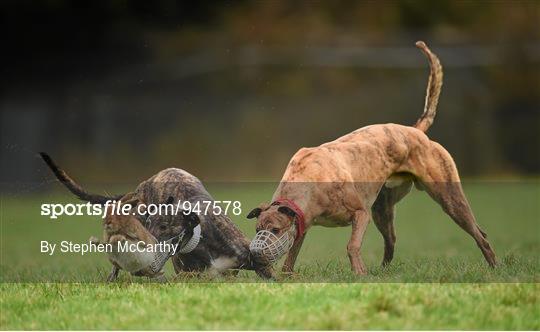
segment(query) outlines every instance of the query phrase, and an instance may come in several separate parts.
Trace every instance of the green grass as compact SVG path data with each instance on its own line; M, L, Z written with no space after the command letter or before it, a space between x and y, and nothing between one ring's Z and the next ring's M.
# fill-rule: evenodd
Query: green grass
M58 254L50 257L39 253L39 240L84 242L89 236L101 234L99 218L83 217L65 217L53 222L40 216L39 205L44 202L76 201L65 193L2 197L0 228L1 242L0 329L354 329L540 329L539 289L540 215L540 187L538 182L524 183L470 183L464 186L478 221L486 232L499 258L500 266L495 269L488 268L473 240L459 228L423 192L413 191L398 207L396 221L397 243L395 259L389 268L379 268L383 248L381 238L373 223L369 225L362 251L370 274L365 277L357 277L350 272L345 248L351 228L330 228L314 227L309 233L299 258L295 276L281 276L277 282L260 281L253 272L241 272L239 277L179 276L163 285L149 283L142 279L122 274L119 282L111 285L101 283L105 278L110 265L102 254ZM244 213L271 196L273 185L214 185L209 188L217 199L242 200ZM249 237L254 235L254 224L241 216L232 218ZM174 277L169 265L168 276Z
M538 294L540 287L535 284L294 284L120 284L111 285L95 284L2 284L2 328L35 329L264 329L506 329L538 330L540 326L538 306Z

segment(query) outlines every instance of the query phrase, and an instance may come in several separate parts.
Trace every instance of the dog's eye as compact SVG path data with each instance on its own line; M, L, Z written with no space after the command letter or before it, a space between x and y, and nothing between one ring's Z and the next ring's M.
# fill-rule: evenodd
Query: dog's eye
M272 228L271 231L273 234L278 234L279 232L279 228Z
M165 231L167 228L167 226L163 224L159 226L159 228L161 231Z

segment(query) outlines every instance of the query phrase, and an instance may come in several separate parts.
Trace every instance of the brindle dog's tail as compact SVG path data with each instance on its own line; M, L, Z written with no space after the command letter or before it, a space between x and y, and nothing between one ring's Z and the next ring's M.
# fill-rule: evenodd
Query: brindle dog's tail
M416 46L421 49L428 59L430 66L430 73L428 81L428 85L426 95L424 111L423 113L414 126L416 128L426 132L432 124L436 113L436 109L443 82L443 72L442 67L438 58L427 46L423 41L416 42Z
M49 155L41 151L39 154L55 175L68 189L70 191L80 199L84 201L87 201L93 204L104 204L110 200L118 200L125 195L112 196L112 197L89 193L85 190L71 178L67 175L65 171L60 168L52 159Z

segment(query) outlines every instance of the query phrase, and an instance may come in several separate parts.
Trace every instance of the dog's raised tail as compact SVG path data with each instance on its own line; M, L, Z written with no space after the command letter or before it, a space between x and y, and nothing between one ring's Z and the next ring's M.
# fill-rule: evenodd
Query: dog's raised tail
M87 201L93 204L104 204L110 200L118 200L125 195L120 195L111 197L102 195L94 194L89 193L85 190L70 177L67 174L67 173L58 166L47 153L41 152L39 154L61 183L71 192L80 199L84 201Z
M432 124L435 116L439 97L443 82L443 69L437 56L433 53L431 51L423 41L416 42L416 46L421 49L428 59L430 67L430 72L426 94L424 111L423 113L414 126L416 128L426 132Z

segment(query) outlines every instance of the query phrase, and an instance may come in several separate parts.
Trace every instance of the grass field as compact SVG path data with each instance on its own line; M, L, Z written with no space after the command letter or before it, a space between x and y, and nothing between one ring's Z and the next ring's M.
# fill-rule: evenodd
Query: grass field
M536 330L540 328L538 305L538 293L540 289L537 284L284 284L121 284L112 285L94 284L20 284L2 285L2 328L35 329L278 329L492 329L515 329Z
M106 257L98 253L82 256L71 254L44 255L39 253L39 242L67 240L81 242L101 233L99 219L88 217L65 217L53 222L40 216L39 204L47 202L75 202L65 193L16 196L4 195L1 202L1 306L0 329L203 329L386 329L540 329L539 281L540 223L540 187L538 181L526 183L468 183L465 189L477 218L499 257L500 266L494 270L488 268L472 239L455 225L424 193L414 191L399 205L396 220L397 243L395 260L388 269L378 267L382 256L382 239L373 224L369 226L363 248L363 257L370 270L368 277L356 277L350 273L345 249L350 228L313 228L309 233L299 258L295 276L280 276L278 282L262 282L251 272L242 272L238 277L178 276L169 284L154 284L123 274L119 282L111 285L102 283L109 269ZM208 187L217 199L241 200L245 214L260 202L269 200L273 185L213 185ZM254 224L240 216L232 219L251 237L254 233ZM174 277L169 265L168 276Z

